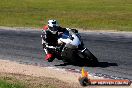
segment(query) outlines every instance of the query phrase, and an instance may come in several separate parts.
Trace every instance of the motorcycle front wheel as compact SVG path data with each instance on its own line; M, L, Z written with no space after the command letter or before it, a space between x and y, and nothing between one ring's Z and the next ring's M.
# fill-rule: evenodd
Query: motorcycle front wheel
M87 48L83 53L83 54L85 58L87 62L88 61L89 64L90 62L90 65L97 65L98 64L98 60Z

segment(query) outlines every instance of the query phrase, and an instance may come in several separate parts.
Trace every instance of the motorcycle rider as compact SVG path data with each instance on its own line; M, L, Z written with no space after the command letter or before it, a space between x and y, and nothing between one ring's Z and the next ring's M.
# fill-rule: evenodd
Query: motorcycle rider
M45 26L43 28L41 38L42 36L42 42L43 48L46 54L46 55L45 59L49 62L51 62L55 59L52 53L52 48L50 46L56 47L57 46L61 46L61 44L58 40L58 39L61 35L62 34L66 31L67 31L67 28L60 27L57 21L55 20L48 20L48 24ZM75 29L69 29L76 33L77 33L79 32Z
M45 59L49 62L52 62L54 59L54 57L52 53L52 48L50 48L50 46L54 46L55 47L59 45L57 40L58 40L59 35L66 31L68 29L60 27L57 21L55 20L48 20L48 25L44 26L43 28L41 38L42 36L42 42L43 48L46 54L46 55Z

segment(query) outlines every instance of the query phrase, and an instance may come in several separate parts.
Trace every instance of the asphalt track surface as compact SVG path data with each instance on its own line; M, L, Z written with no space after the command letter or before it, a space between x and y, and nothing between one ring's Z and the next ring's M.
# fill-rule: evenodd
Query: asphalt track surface
M132 80L132 33L118 33L92 32L83 32L81 33L80 33L84 41L85 47L86 47L97 57L99 61L99 65L97 66L91 67L93 66L85 66L85 69L89 71L89 73L93 74L96 73L106 74L106 75L118 77L125 78ZM44 59L45 54L44 53L42 49L40 34L41 34L41 31L20 30L6 30L0 29L0 59L14 61L23 64L35 65L40 66L44 66L48 67L48 66L60 68L71 69L76 69L80 70L82 66L69 65L63 64L63 62L59 60L56 59L51 63L46 62Z

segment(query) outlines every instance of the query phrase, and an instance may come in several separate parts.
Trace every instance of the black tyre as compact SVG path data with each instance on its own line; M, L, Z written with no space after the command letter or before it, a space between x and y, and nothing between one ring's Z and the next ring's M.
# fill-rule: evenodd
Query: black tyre
M66 46L63 50L61 54L61 55L63 58L63 62L68 62L72 63L76 62L77 54L77 48L74 46L69 44L67 45Z
M90 62L88 63L91 63L93 65L97 65L98 61L96 57L87 49L83 52L83 53L85 57L86 60Z

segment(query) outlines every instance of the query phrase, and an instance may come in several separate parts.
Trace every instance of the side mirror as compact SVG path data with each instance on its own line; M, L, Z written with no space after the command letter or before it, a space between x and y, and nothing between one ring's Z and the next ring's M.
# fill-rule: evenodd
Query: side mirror
M77 33L78 33L78 30L76 29L71 29L72 32Z

